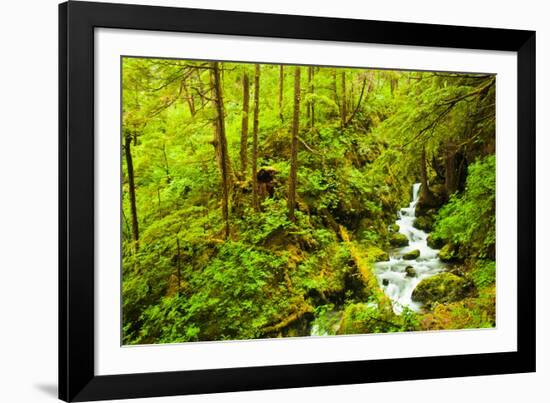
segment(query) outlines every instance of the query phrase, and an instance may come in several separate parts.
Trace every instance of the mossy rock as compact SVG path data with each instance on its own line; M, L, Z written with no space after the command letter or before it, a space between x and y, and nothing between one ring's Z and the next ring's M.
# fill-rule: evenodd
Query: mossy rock
M438 184L430 186L431 194L431 198L425 201L423 192L421 192L419 200L416 206L416 215L419 216L427 216L425 215L433 216L437 211L447 200L447 195L446 190L444 185Z
M416 218L413 224L414 227L421 230L426 232L430 232L432 230L433 226L433 219L429 216L421 216Z
M473 284L464 278L455 275L447 272L443 272L422 280L416 287L412 294L412 300L418 302L424 303L428 306L432 306L436 303L448 303L458 301L472 295L474 290Z
M388 228L391 233L398 233L400 228L398 224L394 223L390 225L389 224Z
M439 259L444 262L450 262L455 261L457 257L456 253L456 249L454 245L450 243L448 243L442 247L438 254Z
M427 243L430 248L435 249L441 249L444 245L444 240L433 235L434 234L429 234L427 238Z
M408 238L403 234L399 233L395 233L393 234L392 234L389 240L389 241L392 246L399 247L407 246L409 243Z
M373 246L372 246L367 249L367 255L370 260L374 262L376 262L389 261L390 259L389 254L383 250L377 247Z
M417 259L420 255L420 251L417 249L416 249L406 253L402 255L403 260L413 260Z
M405 270L406 276L407 277L416 277L417 275L417 273L415 269L411 266L407 266Z

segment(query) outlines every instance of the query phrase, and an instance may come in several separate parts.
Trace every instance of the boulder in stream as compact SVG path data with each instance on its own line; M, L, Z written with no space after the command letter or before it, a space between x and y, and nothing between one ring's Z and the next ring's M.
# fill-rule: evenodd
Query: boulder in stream
M448 303L458 301L472 295L475 289L472 283L464 278L448 272L443 272L422 280L416 287L412 294L412 300L418 302L431 306L436 303Z
M413 266L407 266L405 270L406 276L407 277L416 277L417 275L417 273Z
M414 227L423 231L428 232L432 230L433 224L433 219L429 216L418 216L414 221L413 225Z
M392 246L399 247L407 246L409 242L407 236L401 233L393 233L390 238L389 241Z
M407 252L402 256L403 260L413 260L417 259L420 255L420 251L417 249Z

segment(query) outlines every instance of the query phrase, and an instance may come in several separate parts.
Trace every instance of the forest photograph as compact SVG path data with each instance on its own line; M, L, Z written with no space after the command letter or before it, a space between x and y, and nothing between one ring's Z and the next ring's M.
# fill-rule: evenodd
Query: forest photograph
M122 112L121 133L122 345L134 345L315 336L492 328L496 327L495 198L496 183L495 134L496 74L397 70L371 68L314 66L135 57L121 57Z

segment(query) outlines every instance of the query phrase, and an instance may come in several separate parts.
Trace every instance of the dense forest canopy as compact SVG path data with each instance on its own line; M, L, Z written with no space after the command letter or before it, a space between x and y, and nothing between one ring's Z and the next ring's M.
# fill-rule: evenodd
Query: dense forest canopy
M122 127L123 344L140 344L310 335L313 324L324 334L338 334L491 327L495 325L495 75L216 62L142 58L122 58L123 113ZM407 242L396 223L396 213L410 203L413 183L421 183L413 225L428 234L427 243L440 253L441 272L419 282L412 296L421 302L421 309L397 308L375 271L376 261L393 261L395 248ZM415 277L415 272L408 268L405 276Z

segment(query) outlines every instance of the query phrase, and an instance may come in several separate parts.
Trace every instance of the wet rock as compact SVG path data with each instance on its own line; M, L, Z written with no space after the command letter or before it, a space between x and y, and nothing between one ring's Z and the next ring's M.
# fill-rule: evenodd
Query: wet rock
M389 285L389 280L387 279L383 279L382 281L382 285L385 286Z
M416 218L413 224L414 227L418 229L422 230L426 232L430 232L432 230L433 226L433 219L429 216L421 216Z
M389 241L392 246L399 247L407 246L409 242L407 237L403 234L399 233L395 233L393 234L392 234L389 240Z
M417 275L417 273L415 269L411 266L407 266L405 270L406 276L409 277L416 277Z
M430 248L435 249L440 249L444 246L444 242L442 239L438 238L432 234L429 234L427 238L427 243Z
M472 283L464 278L448 272L443 272L422 280L416 287L412 294L412 300L418 302L431 306L436 303L448 303L461 300L472 295L475 289Z
M389 226L388 228L390 232L394 233L398 233L400 228L398 224L394 223L390 225Z
M420 255L420 251L417 249L416 249L403 254L402 258L405 260L413 260L417 259Z
M443 246L438 254L439 259L444 262L450 262L455 261L457 257L456 253L456 249L454 245L450 243L447 244Z

